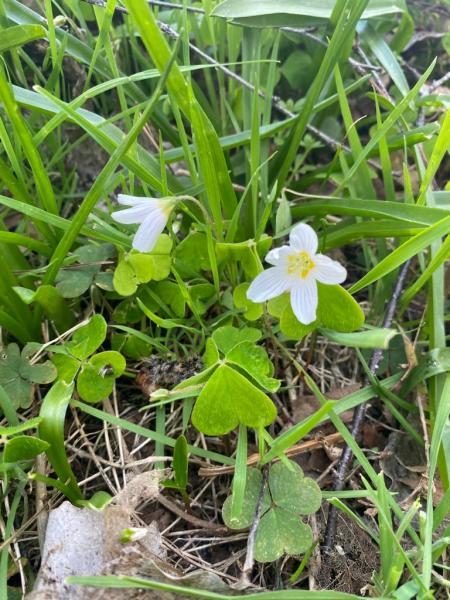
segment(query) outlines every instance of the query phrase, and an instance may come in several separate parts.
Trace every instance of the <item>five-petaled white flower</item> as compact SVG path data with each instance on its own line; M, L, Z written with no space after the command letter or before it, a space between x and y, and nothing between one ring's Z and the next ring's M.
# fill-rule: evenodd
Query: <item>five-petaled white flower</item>
M300 223L292 229L289 238L290 244L270 251L265 259L272 267L260 273L251 284L247 292L248 299L254 302L262 302L276 297L286 292L290 292L290 299L292 308L295 315L300 322L306 325L316 320L316 312L318 301L317 281L326 284L340 284L346 279L347 273L345 268L337 262L322 254L317 254L318 240L316 233L308 224Z
M132 246L141 252L149 252L153 249L169 218L171 212L176 202L176 198L153 198L141 197L119 194L118 199L119 204L131 207L126 209L118 211L112 214L112 218L119 223L126 224L140 224L134 236Z

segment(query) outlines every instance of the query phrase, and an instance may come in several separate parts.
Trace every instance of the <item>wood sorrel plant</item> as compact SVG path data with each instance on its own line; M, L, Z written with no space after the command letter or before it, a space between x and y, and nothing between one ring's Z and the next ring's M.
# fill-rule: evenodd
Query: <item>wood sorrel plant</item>
M374 556L380 555L380 569L368 591L384 597L428 599L449 587L444 557L450 532L443 524L448 513L450 473L448 352L446 346L444 264L450 252L447 169L449 140L447 8L442 3L395 0L239 0L150 3L146 0L40 1L0 0L0 371L1 499L0 598L9 597L8 581L15 586L30 571L19 552L32 538L20 539L34 505L29 479L58 491L79 506L103 507L112 497L103 490L88 499L92 485L113 491L126 479L127 457L146 449L143 458L174 471L163 482L166 508L197 527L208 529L212 515L221 514L228 529L250 529L241 587L267 582L267 588L288 587L306 567L315 586L321 584L308 560L316 543L306 518L319 508L322 493L290 458L319 439L302 440L316 427L333 426L332 438L348 445L332 479L325 467L323 497L343 513L370 536ZM418 480L416 503L405 507L392 464L398 457L382 450L405 442L425 452L426 491ZM252 581L252 556L262 563L305 554L293 576L291 560L280 560L276 569L262 567ZM323 395L350 382L362 386L337 402ZM333 518L329 519L322 559L334 553ZM367 401L373 403L369 431L361 442L359 433ZM310 390L316 399L305 403L312 413L299 421L295 414ZM141 368L149 354L153 365L148 386L142 386ZM376 508L376 524L363 514L368 501ZM355 410L353 431L339 416ZM237 560L223 575L233 578L239 568ZM151 400L140 413L141 390ZM132 580L141 587L167 583ZM283 593L310 598L305 589ZM38 485L36 506L46 493ZM141 532L129 529L130 544ZM203 478L220 474L211 486ZM54 473L41 461L44 451ZM232 561L235 547L226 547Z

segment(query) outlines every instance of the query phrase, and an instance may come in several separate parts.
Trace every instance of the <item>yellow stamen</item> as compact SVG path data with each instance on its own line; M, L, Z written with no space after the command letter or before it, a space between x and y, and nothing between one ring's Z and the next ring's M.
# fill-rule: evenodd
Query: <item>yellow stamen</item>
M288 266L287 270L290 275L295 274L302 278L306 278L308 274L315 266L315 264L308 252L304 251L288 256Z

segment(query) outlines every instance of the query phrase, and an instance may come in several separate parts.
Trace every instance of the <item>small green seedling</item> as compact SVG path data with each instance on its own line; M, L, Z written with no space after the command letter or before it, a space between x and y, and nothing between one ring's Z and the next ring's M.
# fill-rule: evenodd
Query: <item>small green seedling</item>
M77 391L81 398L87 402L98 402L109 396L113 389L115 381L125 370L126 362L123 356L117 351L105 351L92 355L105 340L107 327L106 322L101 315L94 315L87 324L78 329L73 335L71 340L62 346L55 346L50 349L55 353L52 359L58 370L58 378L67 383L73 382L77 377Z
M162 484L164 487L178 490L182 496L185 503L188 507L190 504L190 500L187 492L188 476L188 446L187 441L184 435L180 435L175 442L172 465L174 477L173 479L164 480Z
M273 464L270 468L268 478L268 485L264 492L261 508L261 518L256 531L254 553L255 559L259 562L273 562L284 554L291 555L301 555L308 551L313 542L311 527L302 521L301 516L312 514L320 508L321 502L321 492L319 487L313 479L304 476L302 469L292 461L285 460ZM253 522L262 484L262 475L259 470L252 468L247 470L247 477L244 501L240 516L237 520L231 520L232 496L228 497L223 505L222 514L225 524L232 529L243 529L249 527Z

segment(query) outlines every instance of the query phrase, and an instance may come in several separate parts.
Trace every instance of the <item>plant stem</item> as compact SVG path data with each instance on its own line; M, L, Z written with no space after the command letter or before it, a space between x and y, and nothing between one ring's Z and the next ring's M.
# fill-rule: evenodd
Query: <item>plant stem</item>
M235 589L242 590L248 588L251 584L250 577L254 564L254 548L256 537L256 532L261 519L262 513L264 495L267 482L267 475L268 473L267 468L263 468L262 474L263 476L256 507L253 522L250 529L247 544L246 557L239 582L236 584Z

